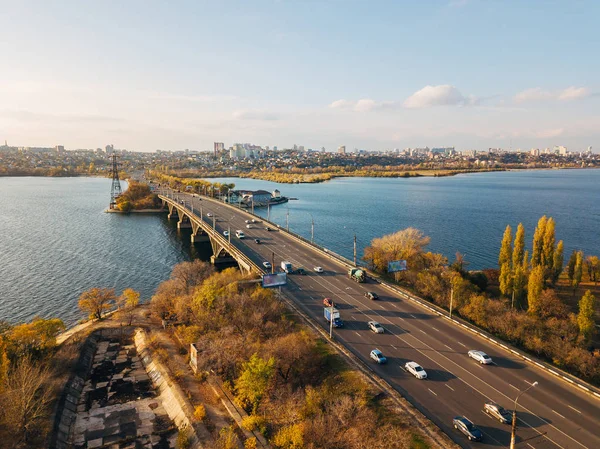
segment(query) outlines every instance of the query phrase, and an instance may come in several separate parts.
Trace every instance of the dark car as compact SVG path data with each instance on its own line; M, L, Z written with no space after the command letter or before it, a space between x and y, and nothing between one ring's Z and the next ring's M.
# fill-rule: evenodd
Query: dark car
M302 268L298 268L296 271L297 274L302 275L306 275L306 271Z
M470 421L466 418L462 416L458 416L453 419L454 428L459 430L471 441L481 441L483 436L482 432Z
M266 228L265 226L265 230L267 231L271 231L271 228L267 226Z
M484 405L484 412L497 419L504 424L508 424L512 422L512 414L508 411L498 404L493 402L486 402Z
M254 238L254 242L257 244L260 244L261 243L260 239L256 238L255 240Z
M379 297L377 293L373 292L366 292L364 296L369 299L371 300L375 300L379 299Z

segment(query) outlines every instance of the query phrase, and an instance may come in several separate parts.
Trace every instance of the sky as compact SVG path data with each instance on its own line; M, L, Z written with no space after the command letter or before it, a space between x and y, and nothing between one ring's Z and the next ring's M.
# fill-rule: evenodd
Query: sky
M600 149L600 1L460 0L387 1L327 0L154 1L0 0L0 141L17 146L64 146L68 149L103 147L111 142L117 148L139 151L190 149L210 150L214 141L288 147L295 144L332 151L339 146L375 150L395 148L453 146L458 149L517 148L527 149L565 145L571 150Z

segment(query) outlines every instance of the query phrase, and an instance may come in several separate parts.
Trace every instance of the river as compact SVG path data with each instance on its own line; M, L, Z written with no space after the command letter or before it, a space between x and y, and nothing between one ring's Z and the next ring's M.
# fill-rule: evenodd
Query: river
M288 220L291 230L310 239L313 220L315 242L349 258L353 255L353 238L356 233L359 258L371 239L408 227L416 227L432 238L428 250L442 253L452 259L458 250L465 255L471 269L495 267L501 238L506 225L525 224L528 246L538 219L545 214L556 218L556 237L565 241L565 261L572 250L581 249L587 254L600 254L600 170L540 170L471 174L439 178L340 178L321 184L278 184L260 180L229 178L212 179L221 182L234 182L237 188L250 189L280 190L283 195L299 199L270 208L270 219L285 227ZM178 233L174 223L167 220L165 216L105 214L110 188L110 180L98 178L0 178L0 319L15 321L27 320L35 315L60 317L71 325L83 316L76 306L80 293L92 287L113 287L119 293L128 286L140 291L144 300L149 299L157 285L168 277L173 265L196 256L195 249L189 243L189 232ZM257 213L266 217L268 211L256 209Z

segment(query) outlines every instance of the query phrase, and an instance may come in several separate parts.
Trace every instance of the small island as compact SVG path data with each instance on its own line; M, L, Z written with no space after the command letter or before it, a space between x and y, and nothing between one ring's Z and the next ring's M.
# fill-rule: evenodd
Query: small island
M128 189L116 198L116 205L114 209L107 210L107 212L124 213L154 213L163 211L162 203L158 196L151 189L149 185L138 181L130 180L129 182Z

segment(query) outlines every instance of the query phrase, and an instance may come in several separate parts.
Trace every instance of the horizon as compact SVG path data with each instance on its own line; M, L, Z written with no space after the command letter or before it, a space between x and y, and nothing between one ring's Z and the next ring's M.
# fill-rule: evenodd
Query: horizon
M0 44L6 69L0 76L0 140L32 147L61 145L74 149L104 147L109 141L129 151L210 151L214 142L252 142L262 146L290 148L295 144L331 152L341 145L372 151L421 147L453 147L464 150L552 148L561 144L573 152L585 151L590 145L596 153L600 136L600 84L597 80L600 63L593 55L600 39L595 30L600 4L591 1L546 3L542 1L493 3L475 0L432 1L425 4L382 2L374 5L359 1L295 2L268 0L246 3L181 2L176 7L156 2L82 4L70 0L55 6L41 1L10 2L3 7Z

